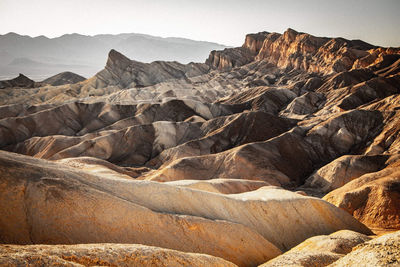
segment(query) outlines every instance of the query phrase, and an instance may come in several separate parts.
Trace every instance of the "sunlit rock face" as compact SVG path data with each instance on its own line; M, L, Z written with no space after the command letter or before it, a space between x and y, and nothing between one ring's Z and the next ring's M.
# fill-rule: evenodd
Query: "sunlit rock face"
M384 235L372 240L359 245L353 251L342 258L336 262L335 262L330 266L360 266L364 265L369 266L394 266L398 265L399 261L400 254L399 250L400 242L400 231L398 231L393 233Z
M398 202L400 197L399 186L399 176L398 163L393 166L390 165L381 171L362 175L358 178L331 192L324 197L325 200L347 211L360 221L372 228L385 229L399 229L400 225L400 209Z
M217 257L203 254L191 253L187 253L174 250L135 244L82 244L78 245L29 245L25 246L17 245L0 245L0 256L1 254L0 265L17 266L28 264L31 266L89 266L97 265L110 266L150 266L154 265L161 266L200 266L204 267L211 266L215 267L232 266L236 265Z
M212 52L205 63L152 62L146 63L131 60L115 50L110 50L105 68L89 79L79 81L72 75L50 77L51 83L29 84L7 82L0 91L0 213L1 261L19 264L30 260L31 264L107 264L124 265L156 263L167 266L191 265L198 266L302 266L357 263L365 253L376 253L369 260L378 266L391 260L387 253L383 262L379 255L397 243L398 235L386 236L390 241L369 240L374 233L379 234L400 229L399 191L400 137L400 49L377 47L359 40L319 37L289 29L282 34L263 32L247 35L243 46Z
M280 254L280 250L252 227L237 223L233 220L218 220L210 215L195 216L189 212L178 212L166 213L167 209L155 206L153 195L167 196L169 190L176 191L177 187L128 179L127 174L119 174L117 169L112 176L108 173L97 173L97 168L92 165L85 168L82 164L74 167L1 151L1 212L4 216L0 219L1 231L1 243L18 244L72 244L105 243L143 244L187 252L203 253L221 257L242 266L250 266L259 264ZM364 226L346 214L355 228ZM170 199L179 206L179 194ZM190 195L192 190L181 188ZM131 194L136 190L144 195ZM193 200L201 201L200 197Z
M347 230L342 230L328 235L324 235L311 237L285 253L261 265L264 267L269 266L273 267L284 266L326 266L336 261L345 255L351 252L354 247L367 241L371 240L371 238L365 235L355 232Z
M306 187L316 188L322 192L326 193L339 188L351 181L358 178L363 175L369 173L373 173L380 170L385 167L385 163L388 157L380 155L376 156L345 155L331 162L318 170L307 179L304 185Z
M211 68L216 69L223 71L227 71L233 68L242 66L251 62L254 61L255 57L259 52L263 45L265 39L269 36L269 32L261 32L259 33L246 35L245 42L242 47L232 48L227 48L221 51L212 51L209 56L205 63L211 67Z

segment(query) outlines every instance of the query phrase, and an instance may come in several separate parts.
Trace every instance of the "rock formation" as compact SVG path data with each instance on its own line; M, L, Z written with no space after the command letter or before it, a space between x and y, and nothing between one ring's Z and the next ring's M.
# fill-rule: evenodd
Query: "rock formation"
M239 67L252 62L260 50L262 46L265 39L269 34L268 32L262 32L255 34L250 34L246 35L245 42L242 47L234 48L227 48L221 51L212 51L209 56L205 63L212 68L224 71L231 70L232 68Z
M398 163L389 166L381 171L372 173L366 174L327 194L324 199L347 211L360 221L372 228L389 229L400 229L400 208L399 204L400 196L400 182L399 177L400 173L398 167Z
M387 157L382 155L374 156L347 155L339 158L333 161L321 168L307 179L303 187L311 187L315 188L322 193L327 193L335 189L337 189L343 186L349 182L367 173L372 173L384 168Z
M253 192L231 195L224 195L150 182L132 180L125 174L114 171L114 175L98 173L98 168L82 163L74 168L6 152L1 152L2 158L1 173L3 188L11 189L2 198L2 214L6 214L1 221L3 242L28 243L47 243L116 242L143 242L149 245L164 246L174 249L183 249L182 245L175 244L171 241L164 240L158 232L163 227L167 227L165 232L175 231L175 239L181 233L173 227L181 227L180 220L189 220L200 228L203 222L218 227L227 224L236 225L254 233L254 238L259 238L262 245L271 247L271 255L280 251L274 247L288 249L308 237L318 234L333 232L340 229L352 229L362 232L369 233L368 229L345 212L324 201L304 196L277 188L261 188ZM141 212L140 218L146 219L159 220L158 224L153 223L147 227L160 227L154 233L158 235L157 241L153 240L150 234L146 234L139 239L141 228L148 222L136 219L132 226L115 225L111 234L107 219L102 215L112 211L105 210L97 214L99 206L112 208L114 216L135 216ZM69 225L74 225L79 222L80 226L65 228L52 217L57 212L70 216L59 220L67 220ZM76 206L79 201L86 203L71 216L68 206ZM195 251L186 245L186 251L206 253L211 253L197 244L201 251ZM176 214L177 223L167 222L172 218L161 214ZM84 210L92 211L90 218L84 219L87 215L80 213ZM237 260L228 259L227 256L216 255L237 263ZM90 223L91 219L97 222L95 227ZM215 230L204 230L200 233L208 233ZM286 217L292 217L293 221L287 222ZM82 232L93 232L93 235L86 235ZM262 214L265 209L269 209L268 214ZM126 232L126 227L131 227L130 233ZM25 231L29 232L29 236L24 236ZM202 217L207 219L196 222ZM69 194L65 195L65 190L69 190ZM105 203L98 206L93 203ZM22 200L20 192L24 192ZM46 224L46 232L42 227ZM97 195L97 191L104 192ZM158 195L153 199L151 195ZM201 232L193 231L197 235ZM274 245L265 240L271 241Z
M287 252L260 266L266 267L269 266L273 267L284 266L327 266L336 261L345 255L351 252L353 247L370 240L371 238L365 235L359 233L346 230L342 230L329 235L317 236L312 237L301 243Z
M4 80L0 81L0 89L9 88L31 88L38 87L40 84L37 83L24 75L20 73L19 76L13 79L8 80Z
M400 231L389 234L384 235L380 237L367 242L361 244L356 247L353 251L342 258L336 262L335 262L329 266L333 267L338 266L377 266L381 267L386 266L398 266L400 263Z
M176 62L171 62L157 61L150 63L143 63L135 61L132 61L120 53L112 49L109 53L107 62L104 70L96 74L94 81L90 81L97 87L103 87L117 85L122 88L126 88L135 87L139 88L148 86L172 79L184 79L189 77L196 76L206 73L209 70L207 65L199 63L190 63L186 65Z

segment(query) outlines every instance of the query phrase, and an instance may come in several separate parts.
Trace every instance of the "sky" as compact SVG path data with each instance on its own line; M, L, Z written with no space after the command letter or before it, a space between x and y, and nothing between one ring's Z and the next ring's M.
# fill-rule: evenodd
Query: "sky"
M242 44L247 33L263 31L283 33L288 27L318 36L337 37L342 37L350 39L361 39L376 45L387 46L400 46L400 0L281 0L128 0L0 0L0 34L5 34L9 32L33 36L44 35L48 37L55 37L70 33L78 33L88 35L108 33L112 34L123 33L142 33L165 37L182 37L197 40L211 41L231 46L238 46Z

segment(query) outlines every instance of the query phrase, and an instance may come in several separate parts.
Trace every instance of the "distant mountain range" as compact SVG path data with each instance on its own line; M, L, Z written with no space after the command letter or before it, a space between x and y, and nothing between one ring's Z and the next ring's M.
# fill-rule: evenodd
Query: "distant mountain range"
M112 49L116 49L135 60L145 62L150 62L158 60L169 61L177 61L182 63L197 62L204 62L212 50L219 50L227 47L216 43L171 37L165 38L142 34L128 33L114 35L110 34L105 34L90 36L75 34L68 34L55 38L48 38L44 36L32 37L13 33L9 33L4 35L0 35L0 79L7 79L15 77L19 73L23 73L36 80L41 80L48 77L63 71L71 71L86 77L92 76L104 67L108 52Z

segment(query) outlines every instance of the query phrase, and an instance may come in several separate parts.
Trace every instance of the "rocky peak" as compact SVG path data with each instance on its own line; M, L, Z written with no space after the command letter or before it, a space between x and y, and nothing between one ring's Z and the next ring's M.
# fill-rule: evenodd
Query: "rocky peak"
M207 65L200 63L196 63L182 64L177 62L159 61L155 61L151 63L144 63L132 60L117 51L112 49L109 53L105 69L97 73L94 78L90 80L88 86L96 88L103 88L109 86L116 86L121 88L138 87L144 87L153 85L171 79L180 79L200 75L206 73L209 69Z
M255 57L259 52L263 45L264 41L271 33L265 32L260 32L258 33L247 34L245 40L244 44L240 47L232 48L228 48L221 51L212 51L209 56L205 63L213 69L217 69L223 71L227 71L233 68L242 66L251 62L254 61Z
M255 61L266 61L279 68L287 70L294 69L312 73L320 73L324 74L337 73L350 70L354 64L361 65L374 62L377 59L376 52L363 60L359 60L369 55L368 51L377 47L360 40L349 40L342 38L333 38L319 37L304 33L288 28L283 34L264 32L255 33L246 35L245 43L240 47L227 49L220 51L212 51L206 62L211 68L223 71L228 71L233 68L242 66Z
M228 48L221 51L212 51L209 56L205 63L206 64L213 69L216 69L222 71L228 71L235 67L239 67L254 61L254 55L250 51L250 50L244 47L239 47L235 48Z
M26 76L20 73L18 77L15 78L10 80L6 80L0 81L0 89L8 88L13 87L28 88L32 88L37 86L40 85Z
M128 58L119 52L113 49L109 51L108 58L106 65L106 68L115 69L115 68L123 70L127 68L131 63L132 61Z
M264 41L266 38L270 33L265 31L263 32L248 34L246 35L245 42L242 47L248 49L251 53L255 55L258 54L258 53L262 46Z
M28 77L21 73L20 72L18 77L14 79L15 81L24 83L25 82L31 82L32 80L28 78Z
M290 28L288 28L283 34L283 39L287 42L291 42L295 41L296 37L300 34L303 34L301 33L300 33Z

